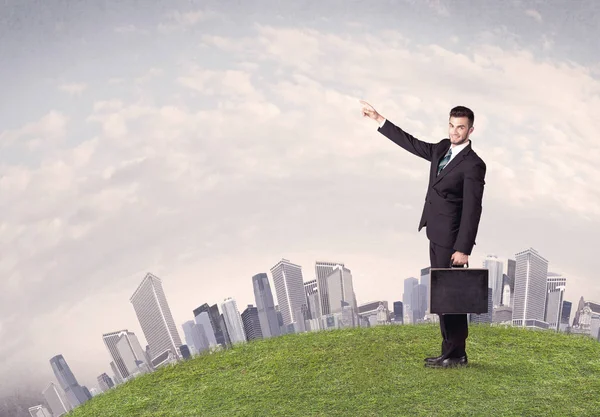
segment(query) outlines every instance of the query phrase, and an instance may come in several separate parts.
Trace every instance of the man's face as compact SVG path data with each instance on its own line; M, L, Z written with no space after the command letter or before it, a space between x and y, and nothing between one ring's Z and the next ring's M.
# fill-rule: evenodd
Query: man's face
M474 129L474 127L469 128L469 121L467 117L450 117L449 122L449 139L453 145L459 145L466 142Z

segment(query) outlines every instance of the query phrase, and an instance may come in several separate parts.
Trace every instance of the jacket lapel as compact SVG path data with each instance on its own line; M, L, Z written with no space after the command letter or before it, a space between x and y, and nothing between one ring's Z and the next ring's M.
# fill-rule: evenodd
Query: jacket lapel
M447 147L445 150L436 162L435 166L433 168L433 174L434 178L431 185L435 185L438 182L453 169L462 162L468 153L471 149L471 143L469 143L461 152L448 163L440 173L439 176L436 176L439 163L449 149Z

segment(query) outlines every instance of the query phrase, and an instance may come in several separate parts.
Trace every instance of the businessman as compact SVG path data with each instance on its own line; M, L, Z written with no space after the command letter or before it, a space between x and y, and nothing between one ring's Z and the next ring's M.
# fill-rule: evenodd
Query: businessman
M435 143L421 141L392 123L377 112L370 104L361 100L363 116L375 120L379 125L378 131L405 150L430 162L430 173L423 211L418 230L426 226L426 235L430 242L430 260L432 268L447 268L453 265L467 265L474 245L482 211L482 203L485 181L486 165L472 148L470 137L474 129L474 113L468 108L461 106L454 107L449 113L448 138ZM466 340L468 336L468 323L466 314L439 314L442 339L441 356L425 358L425 367L451 367L467 365Z

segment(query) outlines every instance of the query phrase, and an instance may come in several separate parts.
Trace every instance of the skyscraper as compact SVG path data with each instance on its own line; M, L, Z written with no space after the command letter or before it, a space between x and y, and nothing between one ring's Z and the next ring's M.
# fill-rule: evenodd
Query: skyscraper
M61 388L56 386L53 382L50 382L42 392L43 395L54 417L59 417L65 414L73 408L69 401L66 397L64 392Z
M513 306L514 302L513 297L514 299L514 285L515 281L516 261L512 259L507 259L506 270L506 276L504 280L504 286L508 285L509 289L508 294L508 298L504 298L505 291L503 291L503 295L502 304L505 306Z
M488 269L489 273L489 286L492 290L492 306L497 307L502 304L503 286L503 279L504 263L495 255L492 254L487 256L483 262L483 268Z
M403 305L406 312L407 308L410 312L409 318L411 323L413 323L413 312L416 307L417 311L419 308L418 304L413 307L413 294L416 290L416 288L419 284L419 281L414 277L409 277L404 280L403 299L402 297Z
M63 356L59 354L50 359L50 364L57 380L60 386L64 391L67 399L73 408L74 408L86 402L88 398L66 362Z
M169 307L162 285L161 279L148 272L130 299L147 342L150 347L150 360L152 361L158 356L164 353L165 351L170 350L175 357L181 357L179 347L182 343Z
M241 343L246 341L246 336L242 320L235 300L228 296L221 305L221 307L227 328L232 344Z
M134 370L131 363L125 363L123 356L123 349L125 348L127 352L124 354L128 357L133 356L134 360L145 363L150 367L149 361L136 336L134 333L126 329L113 332L107 333L102 336L106 347L110 354L122 379L127 381ZM120 350L117 345L121 342L121 346Z
M423 313L425 314L426 311L429 311L430 305L429 307L430 293L430 267L426 267L421 269L420 278L420 284L418 284L424 286L421 288L425 288L425 301Z
M112 380L106 373L103 373L97 377L97 380L100 388L103 392L107 391L111 388L115 386Z
M225 335L226 329L223 328L221 321L219 310L217 304L210 306L206 303L193 310L193 314L197 323L204 325L204 330L211 346L212 346L212 339L214 336L215 342L225 348L228 344ZM208 315L211 330L203 322L201 323L198 318L202 312L206 312ZM213 337L210 333L212 329Z
M547 324L544 320L547 289L547 283L548 261L532 248L516 253L515 287L513 313L512 322L514 326L547 328Z
M327 316L325 315L331 314L331 310L329 296L329 290L327 286L327 277L332 273L333 269L337 266L344 267L344 263L339 262L321 261L317 261L315 264L315 271L317 283L317 287L321 304L321 312L322 316Z
M52 417L52 416L48 410L42 405L38 405L31 407L28 409L30 416L31 417Z
M273 296L268 277L266 273L258 273L252 277L253 288L258 316L260 322L261 332L263 338L275 337L280 335L280 329L277 318Z
M344 303L351 307L353 314L357 314L357 307L355 303L355 298L354 294L352 276L351 272L347 267L337 264L326 278L327 287L329 292L329 302L330 314L341 313Z
M245 334L246 334L246 340L248 341L256 339L262 339L263 337L257 308L250 304L247 307L241 315Z
M284 327L296 322L300 326L304 326L303 309L303 305L306 309L306 300L301 267L292 263L288 259L283 259L270 269L271 271L276 291L279 308L283 319Z

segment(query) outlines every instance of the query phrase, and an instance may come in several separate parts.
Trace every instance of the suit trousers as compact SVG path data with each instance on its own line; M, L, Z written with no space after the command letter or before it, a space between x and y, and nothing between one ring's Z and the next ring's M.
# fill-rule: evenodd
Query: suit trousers
M456 358L466 355L466 340L468 336L468 323L467 314L439 314L440 324L440 328L442 336L442 355L445 358L452 357ZM452 248L449 248L438 245L430 241L430 260L432 268L446 268L450 267L452 254L456 251Z

